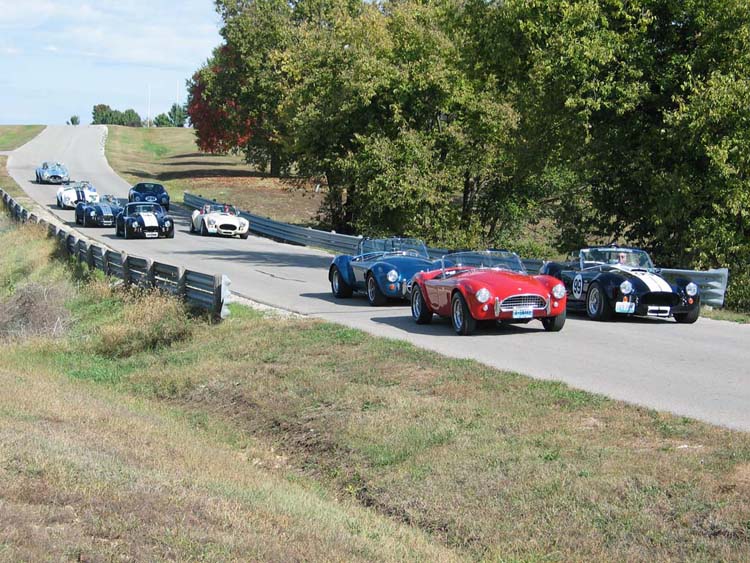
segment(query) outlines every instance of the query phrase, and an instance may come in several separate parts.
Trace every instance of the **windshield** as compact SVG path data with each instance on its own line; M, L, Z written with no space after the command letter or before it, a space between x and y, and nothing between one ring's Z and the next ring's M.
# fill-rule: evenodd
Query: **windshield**
M107 203L113 205L119 205L119 201L117 197L113 195L109 194L105 194L107 195L103 195L101 199L101 203Z
M489 268L507 270L522 273L527 273L518 255L512 252L501 250L495 251L477 251L453 253L443 256L442 260L443 264L442 269L455 267L474 268Z
M126 215L134 215L140 213L163 213L162 207L158 204L148 203L136 203L134 204L130 204L127 206Z
M207 204L204 208L204 213L219 213L233 215L239 215L235 207L230 205L222 204Z
M137 191L150 194L160 194L164 192L164 187L159 184L143 183L139 183L133 188Z
M604 264L615 265L628 268L653 269L654 266L649 256L645 251L638 249L611 247L597 248L584 249L580 251L580 255L582 267L589 267Z
M360 242L359 254L376 253L392 253L407 254L426 258L430 258L423 240L411 238L388 238L386 239L366 239Z

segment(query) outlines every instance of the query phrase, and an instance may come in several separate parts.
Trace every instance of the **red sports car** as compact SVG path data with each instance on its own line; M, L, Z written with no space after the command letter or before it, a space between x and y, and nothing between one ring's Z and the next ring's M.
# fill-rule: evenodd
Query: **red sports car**
M477 321L489 321L525 323L532 319L540 319L546 331L560 331L564 325L566 318L566 288L557 278L546 275L528 275L518 255L507 251L478 251L449 254L443 257L441 269L418 273L414 277L411 295L411 309L414 320L419 324L431 323L433 314L451 318L454 329L459 335L468 335L474 331Z

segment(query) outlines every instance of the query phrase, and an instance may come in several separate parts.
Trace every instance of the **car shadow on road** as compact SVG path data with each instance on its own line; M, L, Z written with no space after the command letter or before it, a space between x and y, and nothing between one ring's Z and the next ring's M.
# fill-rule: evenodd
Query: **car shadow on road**
M410 305L405 301L391 299L385 305L378 307L374 307L370 306L364 293L354 293L352 297L348 298L336 298L330 292L320 293L301 293L300 297L320 300L332 304L343 307L360 308L370 312L395 308L407 307Z
M567 314L569 320L574 319L577 321L582 321L595 323L616 324L651 324L655 323L662 324L674 325L678 324L671 318L646 317L630 316L617 317L607 321L599 321L591 319L585 312L569 312Z
M410 312L403 316L381 317L373 317L372 322L386 325L412 333L416 334L434 336L457 336L449 318L435 317L430 324L418 324L412 319ZM521 334L533 334L546 332L540 322L533 321L527 324L513 324L479 323L473 335L506 336Z

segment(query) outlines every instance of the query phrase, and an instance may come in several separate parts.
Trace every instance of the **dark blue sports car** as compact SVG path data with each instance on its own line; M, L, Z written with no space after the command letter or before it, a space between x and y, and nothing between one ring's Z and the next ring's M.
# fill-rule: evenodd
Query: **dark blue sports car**
M116 217L115 226L117 236L121 236L126 239L131 238L174 238L174 221L158 203L127 203L122 212Z
M170 197L163 185L157 183L141 182L134 185L129 191L128 198L128 202L143 202L158 203L167 211L169 211L170 203Z
M698 285L686 278L664 279L659 269L655 268L648 254L641 249L615 246L580 249L578 256L565 263L549 262L542 266L541 273L557 277L565 284L567 292L567 310L584 312L593 320L609 320L615 316L672 317L679 323L693 323L698 319L700 310L700 298Z
M378 306L385 304L388 298L410 299L412 278L417 272L430 270L434 267L423 241L418 239L398 238L364 239L359 243L356 255L340 255L334 259L329 269L329 279L334 297L342 298L350 297L354 291L364 291L371 305Z
M123 208L116 196L110 195L103 195L99 202L86 202L82 201L77 204L75 210L75 220L76 224L86 227L110 227L115 225L115 218L122 212Z

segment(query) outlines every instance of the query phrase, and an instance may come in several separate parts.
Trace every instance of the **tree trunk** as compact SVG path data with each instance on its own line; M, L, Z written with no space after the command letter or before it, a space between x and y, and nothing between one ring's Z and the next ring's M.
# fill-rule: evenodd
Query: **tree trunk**
M281 173L281 158L278 149L273 149L271 153L270 170L270 175L274 177L279 177Z

